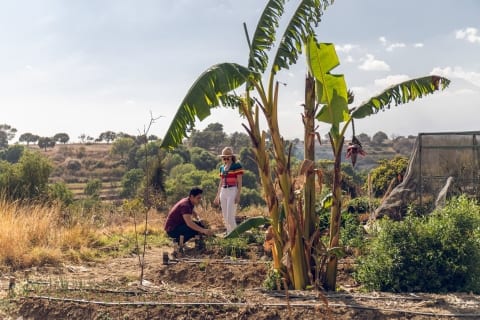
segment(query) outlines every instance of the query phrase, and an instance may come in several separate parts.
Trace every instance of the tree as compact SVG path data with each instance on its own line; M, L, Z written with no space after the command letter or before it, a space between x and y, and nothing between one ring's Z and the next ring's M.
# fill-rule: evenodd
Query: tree
M0 159L6 160L7 161L11 163L17 163L20 159L23 154L25 147L21 145L16 144L12 146L10 146L5 150L0 151Z
M19 142L26 142L28 147L30 142L34 143L38 141L39 137L38 135L35 135L31 133L25 133L19 136Z
M232 63L223 63L212 66L199 77L182 102L162 142L163 147L172 148L181 143L188 130L194 126L196 116L200 121L210 115L210 109L219 106L237 106L249 125L244 125L252 143L252 149L259 173L270 216L274 238L273 255L273 268L280 272L287 282L296 289L303 289L309 284L310 253L305 251L305 241L309 241L310 237L304 237L304 229L313 230L312 226L303 224L303 212L299 212L300 205L296 205L301 199L295 197L293 180L290 169L290 160L278 127L278 98L279 84L276 80L277 73L296 63L301 53L304 41L308 35L314 34L314 28L319 22L325 8L330 4L330 0L306 0L300 1L285 29L284 33L277 46L275 46L276 34L280 19L284 13L284 0L269 0L262 14L251 41L245 24L245 32L250 49L249 59L247 67ZM278 198L270 165L271 157L274 161L274 173L283 197ZM231 92L246 82L246 94L240 97ZM269 133L260 130L260 113L266 119ZM269 53L273 47L277 48L269 70ZM282 264L283 257L290 263ZM267 79L265 85L261 79ZM269 144L272 149L266 149Z
M46 151L47 151L47 148L53 148L55 145L55 141L53 138L47 137L40 137L38 140L38 146Z
M227 144L231 147L237 152L239 152L242 148L249 147L250 147L251 143L249 136L247 134L239 132L234 132L229 136L227 140L228 142Z
M117 136L115 132L111 131L105 131L100 134L98 140L101 141L106 141L108 145L110 142L115 140Z
M215 155L202 148L196 147L194 147L190 149L191 158L191 162L194 164L197 169L201 170L210 171L216 168L219 162L219 158Z
M102 182L100 179L96 178L94 179L92 179L88 180L86 185L84 189L84 193L94 199L99 199L100 195L100 192L102 188Z
M53 140L57 142L63 143L64 144L68 142L69 140L70 139L68 134L66 133L58 133L54 135Z
M188 130L194 126L196 118L203 120L210 114L210 110L218 105L238 107L248 124L244 126L251 140L255 160L257 164L265 198L270 216L274 244L272 250L273 266L285 279L288 285L298 289L304 289L310 282L312 271L312 262L316 257L312 256L314 242L318 243L318 233L314 230L315 220L312 205L303 211L302 204L304 200L311 204L314 195L311 185L313 171L310 165L305 168L309 181L302 198L295 193L289 153L280 132L278 124L278 102L279 84L276 78L278 72L296 63L305 43L309 43L315 33L313 28L317 25L325 9L332 1L308 0L300 1L287 25L284 33L277 46L274 45L279 21L284 12L284 1L271 0L267 4L261 16L251 42L246 26L245 31L250 49L248 67L233 63L223 63L212 66L197 79L183 100L162 142L162 146L170 149L181 143ZM335 279L331 279L331 275L336 276L336 257L333 253L338 245L340 211L341 199L339 173L344 131L338 131L340 122L345 121L354 114L357 119L381 109L375 102L369 107L359 108L350 115L347 106L348 98L343 78L330 77L318 85L319 80L325 80L324 73L317 71L327 64L326 73L336 65L331 55L312 64L311 57L318 57L317 52L311 52L309 62L312 76L307 77L306 87L305 122L305 158L311 162L311 148L315 134L311 126L313 119L324 121L331 117L332 128L329 135L335 157L335 169L339 171L334 176L334 203L331 216L331 239L329 243L328 254L332 255L328 262L326 287L331 290L335 288ZM411 91L405 102L434 90L431 77L429 81L424 80L417 91ZM246 82L246 93L240 97L231 92ZM268 132L260 131L260 113L268 126ZM269 68L269 58L268 53L273 47L277 49ZM316 114L317 102L327 105ZM328 97L328 101L316 97L324 95ZM280 189L275 190L274 178ZM278 190L283 194L280 198L276 196ZM390 102L379 97L381 103ZM441 77L436 84L444 83ZM311 50L314 45L310 45L306 51ZM400 89L408 89L406 84ZM331 51L334 45L329 45Z
M388 140L388 136L385 132L381 131L377 131L372 137L372 139L371 141L373 144L380 145L384 143L384 141Z
M116 140L115 140L112 146L111 153L115 155L120 155L121 159L124 159L125 156L135 144L135 141L131 138L120 138Z
M217 155L226 143L226 135L223 129L223 125L219 123L210 124L202 131L193 130L191 135L189 139L189 142L192 147L198 147L214 152L215 152Z
M4 124L0 125L0 149L3 149L8 147L8 141L12 140L14 137L17 131L18 130L14 128L7 124Z
M348 92L343 75L336 75L329 72L340 64L333 44L318 43L312 36L307 42L306 55L310 73L315 77L315 83L316 101L322 106L316 117L317 120L331 125L329 136L334 157L333 196L330 218L330 235L328 249L333 250L339 246L342 196L341 191L341 160L346 130L354 120L363 118L389 108L391 104L400 105L433 93L440 89L444 89L451 83L448 79L433 75L406 81L390 87L378 95L371 98L366 102L349 110L348 105L353 102L353 95ZM329 290L334 290L336 285L337 261L338 257L335 253L328 256L325 287ZM347 150L347 157L351 157L352 165L355 165L356 157L363 152L362 147L355 135L355 130L353 126L353 138Z

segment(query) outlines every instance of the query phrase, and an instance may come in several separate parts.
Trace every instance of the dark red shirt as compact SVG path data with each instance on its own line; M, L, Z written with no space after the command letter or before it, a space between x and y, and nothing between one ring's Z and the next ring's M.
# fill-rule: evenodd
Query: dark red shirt
M189 197L182 199L175 204L168 214L164 229L166 232L170 232L180 225L185 224L185 221L183 217L184 214L188 214L192 215L193 213L194 205L190 202Z

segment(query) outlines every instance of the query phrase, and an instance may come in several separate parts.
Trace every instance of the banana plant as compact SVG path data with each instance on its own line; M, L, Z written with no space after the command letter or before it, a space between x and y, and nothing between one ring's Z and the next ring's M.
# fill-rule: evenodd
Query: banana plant
M315 94L317 103L322 106L316 116L317 120L331 125L329 135L334 158L333 193L333 204L331 208L330 223L329 248L335 248L339 247L342 197L341 190L341 161L346 129L353 123L354 119L360 119L374 114L381 110L389 109L392 104L397 105L404 104L446 88L451 81L443 77L433 75L409 80L392 86L388 88L380 94L371 98L364 103L351 109L348 108L349 96L344 76L330 73L339 63L334 45L330 43L319 43L311 36L307 42L306 54L309 71L315 79ZM333 254L328 257L326 275L325 288L329 290L335 290L336 284L337 262L337 255ZM348 149L348 154L354 162L357 153L362 152L361 148L354 135L352 141L355 145Z
M310 282L309 272L310 264L304 251L305 238L304 229L313 230L313 221L305 218L296 202L301 201L294 195L294 184L290 169L290 159L280 132L278 122L278 99L279 87L276 78L277 73L296 63L302 52L306 39L315 34L314 29L320 21L324 11L334 0L308 0L296 1L297 5L278 42L276 37L280 19L284 14L286 0L268 0L251 39L246 26L245 33L249 47L248 66L229 63L218 64L205 71L193 85L182 102L162 142L162 148L172 149L178 145L194 125L196 118L203 120L210 115L211 109L220 106L236 106L248 123L243 125L252 140L252 150L255 156L270 217L275 250L275 265L289 284L296 289L304 289ZM261 114L266 121L271 139L271 153L267 148L265 131L260 130L260 118ZM245 84L245 93L240 96L234 91ZM274 159L275 166L270 168L270 156ZM276 185L272 178L272 169L276 179ZM283 195L277 198L278 191ZM275 53L270 51L276 47ZM275 189L277 183L280 190Z

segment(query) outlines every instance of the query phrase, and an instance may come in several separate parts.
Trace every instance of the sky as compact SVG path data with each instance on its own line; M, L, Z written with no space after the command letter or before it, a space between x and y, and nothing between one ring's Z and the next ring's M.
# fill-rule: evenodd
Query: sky
M18 130L15 140L24 132L47 137L63 132L68 134L73 143L83 134L96 138L106 130L137 135L146 132L163 137L190 86L210 66L224 61L247 65L248 48L243 29L244 21L252 34L267 1L259 0L99 0L67 1L63 0L0 0L0 122L10 125ZM413 78L434 74L448 77L452 82L446 90L355 122L356 133L374 134L381 130L391 137L430 132L475 131L480 129L480 0L402 0L337 0L326 11L317 29L317 36L320 41L334 43L341 63L332 73L344 74L348 86L355 94L354 106L381 92L389 86ZM287 139L304 138L301 117L306 66L302 56L296 65L279 73L277 79L282 83L279 106L279 121L281 134ZM223 123L225 133L245 132L237 112L230 109L215 109L210 117L195 126L200 131L213 122ZM284 26L298 1L290 0L287 5L279 30ZM330 128L320 123L317 131L323 136Z

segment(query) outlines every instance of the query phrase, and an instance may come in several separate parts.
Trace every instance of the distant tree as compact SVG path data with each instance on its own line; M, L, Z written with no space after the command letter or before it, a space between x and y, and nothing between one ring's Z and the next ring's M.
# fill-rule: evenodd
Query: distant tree
M234 132L228 137L227 142L228 140L227 145L228 145L233 148L236 152L239 152L242 148L251 146L251 142L250 138L247 134L238 132Z
M48 186L48 192L49 198L50 200L59 201L66 206L72 204L74 199L74 195L72 191L67 187L65 183L61 182L57 182L52 184Z
M81 143L85 143L87 136L85 133L82 133L78 138L80 139Z
M255 190L258 189L258 179L256 175L252 172L247 170L245 170L243 175L242 178L242 186L247 188ZM243 193L243 189L242 187L242 191Z
M55 141L53 138L47 137L40 137L38 140L38 146L46 151L48 147L49 148L53 148L55 145Z
M379 145L383 144L387 139L388 141L388 136L385 132L381 131L379 131L373 135L372 140L371 140L373 144Z
M398 153L404 155L411 153L414 144L414 140L403 137L399 137L395 139L394 139L392 147Z
M33 143L37 142L39 137L38 136L31 133L25 133L19 136L19 142L26 142L27 146L31 143Z
M9 125L5 124L1 124L3 125L0 125L0 149L3 149L8 147L8 141L12 140L14 137L17 131L18 130L14 128Z
M16 199L37 199L46 196L48 191L48 179L53 169L53 166L49 159L36 152L29 152L27 149L23 154L18 163L14 164L16 173L17 183L13 190Z
M25 147L21 145L16 144L12 146L10 146L5 150L0 151L0 159L8 161L8 162L13 164L18 162L23 154Z
M112 154L116 155L120 155L121 159L124 159L125 155L129 153L130 149L135 145L135 141L131 138L130 137L126 138L121 137L123 138L116 139L113 143L111 151Z
M64 144L68 142L70 138L68 134L66 133L58 133L54 135L53 140L60 143Z
M154 141L159 139L158 136L151 134L153 135L149 135L148 138L149 141Z
M219 123L211 123L202 131L193 130L191 135L188 141L191 147L198 147L214 152L218 154L224 146L228 143L225 132L223 130L223 125Z
M121 191L120 196L126 198L131 198L135 197L143 179L144 179L145 174L142 169L136 168L137 169L132 169L126 172L123 177L121 181Z
M190 153L191 161L195 166L197 169L201 170L210 171L216 168L216 167L219 162L219 158L215 155L208 151L202 148L198 147L194 147L190 148Z
M96 178L94 179L92 179L88 180L86 185L84 189L84 193L92 198L97 199L100 197L100 193L102 186L102 182L100 179Z
M356 136L359 141L363 144L369 144L371 142L371 138L365 133L361 133Z
M240 150L239 159L241 164L244 169L254 173L254 174L257 178L257 181L260 181L258 167L255 161L255 157L251 149L252 148L244 148Z
M107 143L108 144L116 139L117 135L115 132L111 131L105 131L100 134L98 140L101 141L106 141Z

